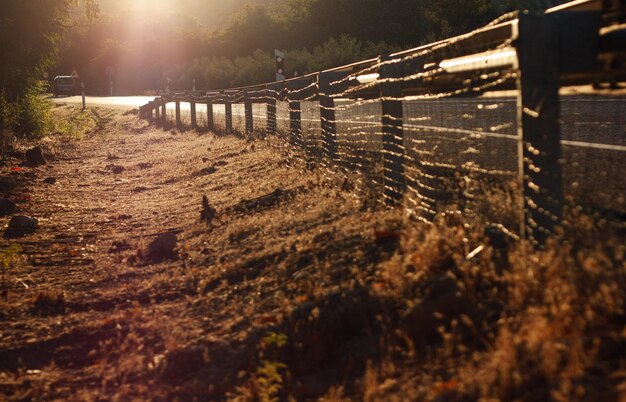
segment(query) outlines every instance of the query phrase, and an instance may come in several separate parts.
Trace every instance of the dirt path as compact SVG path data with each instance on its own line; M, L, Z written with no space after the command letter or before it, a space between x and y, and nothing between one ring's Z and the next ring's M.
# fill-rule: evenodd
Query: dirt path
M150 128L134 117L120 116L105 132L59 146L56 160L45 166L24 170L28 202L19 207L39 220L39 229L31 236L3 241L4 245L18 243L22 248L23 260L8 272L9 297L3 306L0 345L0 392L12 400L116 400L144 399L169 400L174 396L222 399L256 375L264 336L282 326L285 313L308 301L320 278L310 270L335 253L335 263L359 250L366 254L369 241L353 214L361 208L361 200L333 189L319 173L308 172L299 162L291 161L277 139L250 142L230 136L217 137L210 133L163 131ZM168 232L177 234L176 258L158 263L146 259L146 246L159 235ZM203 194L219 215L209 224L199 222ZM295 288L297 273L310 289ZM46 177L57 178L53 185L41 182ZM319 393L319 389L303 390L301 394Z

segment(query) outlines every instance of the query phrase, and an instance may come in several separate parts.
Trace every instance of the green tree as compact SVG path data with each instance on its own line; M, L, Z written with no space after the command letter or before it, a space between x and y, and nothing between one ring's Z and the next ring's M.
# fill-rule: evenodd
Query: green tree
M0 129L12 129L25 134L40 131L46 127L45 120L46 106L36 94L41 88L40 80L44 73L56 60L61 33L68 27L70 8L82 3L85 8L85 13L91 18L99 11L94 0L40 0L38 1L0 1L0 61L0 93L3 99L0 105L5 110L0 110Z

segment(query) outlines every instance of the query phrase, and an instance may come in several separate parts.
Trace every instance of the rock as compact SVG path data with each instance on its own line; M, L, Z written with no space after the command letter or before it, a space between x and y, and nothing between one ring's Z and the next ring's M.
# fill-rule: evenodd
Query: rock
M16 206L14 202L8 199L4 198L0 198L0 216L4 216L13 214L15 212Z
M160 235L149 244L147 251L145 254L147 260L154 262L159 262L168 259L175 259L177 256L175 249L177 242L176 234L172 232L168 232Z
M37 219L28 216L22 215L14 215L9 222L8 227L5 233L5 237L18 237L33 233L36 229L38 225Z
M46 164L46 159L44 158L43 151L41 147L35 147L26 151L25 154L26 164L29 166L34 167Z
M57 180L55 177L49 177L43 180L43 182L47 184L55 184Z

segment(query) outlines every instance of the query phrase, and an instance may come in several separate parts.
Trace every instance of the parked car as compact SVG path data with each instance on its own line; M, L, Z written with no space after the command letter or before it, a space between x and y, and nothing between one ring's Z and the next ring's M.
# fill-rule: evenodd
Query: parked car
M56 97L62 94L74 96L76 93L76 84L74 78L71 76L56 76L53 81L52 88L54 97Z

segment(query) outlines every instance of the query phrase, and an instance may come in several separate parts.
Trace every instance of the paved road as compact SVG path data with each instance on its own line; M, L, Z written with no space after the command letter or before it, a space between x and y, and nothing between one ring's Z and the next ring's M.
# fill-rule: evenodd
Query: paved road
M92 106L109 108L126 111L138 108L155 99L155 96L136 96L102 97L86 96L86 104L88 107ZM49 99L56 104L62 105L67 104L78 105L82 104L82 100L81 96L63 96L56 98L49 96ZM185 124L190 124L190 104L185 102L181 102L181 118ZM197 104L197 117L199 122L206 121L206 105ZM174 118L175 107L175 103L168 103L167 109L170 120ZM223 105L215 105L214 110L216 114L224 114ZM236 110L233 110L234 114L236 114ZM240 113L243 115L243 111Z
M140 107L140 106L144 105L150 101L154 100L155 96L139 96L117 97L95 97L89 96L85 98L87 106L107 107L122 110L128 110ZM59 98L50 97L49 99L58 104L81 104L82 102L81 96L69 96L67 97L57 97Z

